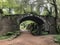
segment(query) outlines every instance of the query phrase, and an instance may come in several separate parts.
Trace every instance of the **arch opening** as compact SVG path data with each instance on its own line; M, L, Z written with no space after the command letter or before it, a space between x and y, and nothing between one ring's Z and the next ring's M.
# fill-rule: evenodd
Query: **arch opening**
M25 20L27 21L23 21L20 25L20 31L26 31L24 32L31 30L29 29L28 29L30 25L31 24L35 24L37 23L31 20ZM31 28L31 27L30 26L30 28Z
M30 24L29 23L27 27L30 26L35 29L32 29L33 31L32 33L31 30L30 31L31 33L35 35L40 35L42 30L43 30L42 28L43 28L44 22L42 19L39 18L34 16L27 16L27 17L24 17L19 20L19 25L21 25L23 22L31 20L30 21L33 21L34 23L30 23ZM21 31L21 26L20 26L20 31ZM31 26L31 24L34 26ZM25 31L27 31L26 29ZM35 32L34 32L35 31Z

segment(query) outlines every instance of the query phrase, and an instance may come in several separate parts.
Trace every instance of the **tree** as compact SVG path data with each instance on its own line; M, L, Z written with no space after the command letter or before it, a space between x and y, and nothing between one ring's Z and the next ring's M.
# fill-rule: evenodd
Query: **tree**
M57 33L58 33L57 26L57 20L58 16L57 5L56 0L51 0L53 1L49 3L54 6L55 10L55 28Z
M56 31L58 34L57 26L57 22L58 14L57 7L56 0L53 0L53 4L55 8L55 25Z

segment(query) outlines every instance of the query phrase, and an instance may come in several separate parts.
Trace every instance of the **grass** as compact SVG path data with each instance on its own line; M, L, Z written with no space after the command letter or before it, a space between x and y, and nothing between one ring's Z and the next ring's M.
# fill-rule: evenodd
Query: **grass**
M2 35L0 36L0 40L9 39L13 36L13 34L11 35L6 36L8 35Z
M42 35L48 35L48 32L46 32L42 31Z
M57 44L58 42L59 44L60 45L60 39L60 35L56 35L54 38L56 39L54 40Z
M17 32L9 32L3 35L0 35L0 40L8 39L13 38L20 33L18 32L20 31L15 31Z

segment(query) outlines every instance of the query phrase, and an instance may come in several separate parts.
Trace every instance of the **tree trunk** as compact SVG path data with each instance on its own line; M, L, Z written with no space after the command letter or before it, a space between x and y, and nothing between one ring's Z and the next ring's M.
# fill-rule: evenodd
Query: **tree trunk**
M58 14L57 7L56 0L53 0L54 5L55 9L55 25L56 31L58 34L57 26L57 22Z

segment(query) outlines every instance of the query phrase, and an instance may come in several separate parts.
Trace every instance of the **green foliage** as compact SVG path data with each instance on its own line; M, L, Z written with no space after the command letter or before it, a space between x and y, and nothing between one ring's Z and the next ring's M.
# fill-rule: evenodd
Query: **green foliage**
M32 35L38 36L42 34L42 32L37 29L35 29L31 31Z
M11 37L12 36L0 36L0 40L7 39Z
M60 19L60 0L57 0L57 4L58 10L58 16Z
M60 44L60 35L57 35L54 37L55 41L54 39L55 42Z
M20 25L20 29L21 29L25 30L23 29L30 30L27 28L29 24L34 23L36 22L29 20L26 21L22 22Z
M10 36L14 34L13 32L9 32L4 35L9 36Z
M42 31L42 33L41 31L42 35L47 35L49 33L47 32Z
M5 34L0 36L0 40L7 39L13 37L11 36L15 34L13 32L9 32Z
M12 38L18 37L16 36L20 35L20 31L16 31L14 32L7 32L6 34L2 35L0 35L0 40Z
M38 23L32 23L28 25L27 28L31 33L33 35L40 35L41 33L41 31L39 31L39 26L36 24ZM38 26L38 28L36 27Z
M44 1L42 0L38 0L34 1L32 0L32 1L34 2L31 2L31 5L30 2L31 0L5 0L0 0L0 8L4 9L5 8L9 8L7 9L11 8L9 9L14 9L14 11L15 13L13 14L21 14L33 12L39 15L40 15L40 6L44 4ZM12 14L8 12L11 12L9 11L11 10L7 11L8 10L4 11L4 14ZM36 7L35 12L34 9L33 11L34 7ZM45 14L46 10L43 14L47 15L46 14L46 12ZM37 3L37 4L34 3L38 2Z
M57 26L59 35L56 35L54 38L56 39L54 40L55 42L60 44L60 23L58 23L58 28Z
M58 33L60 34L60 24L59 22L57 29L58 29Z

